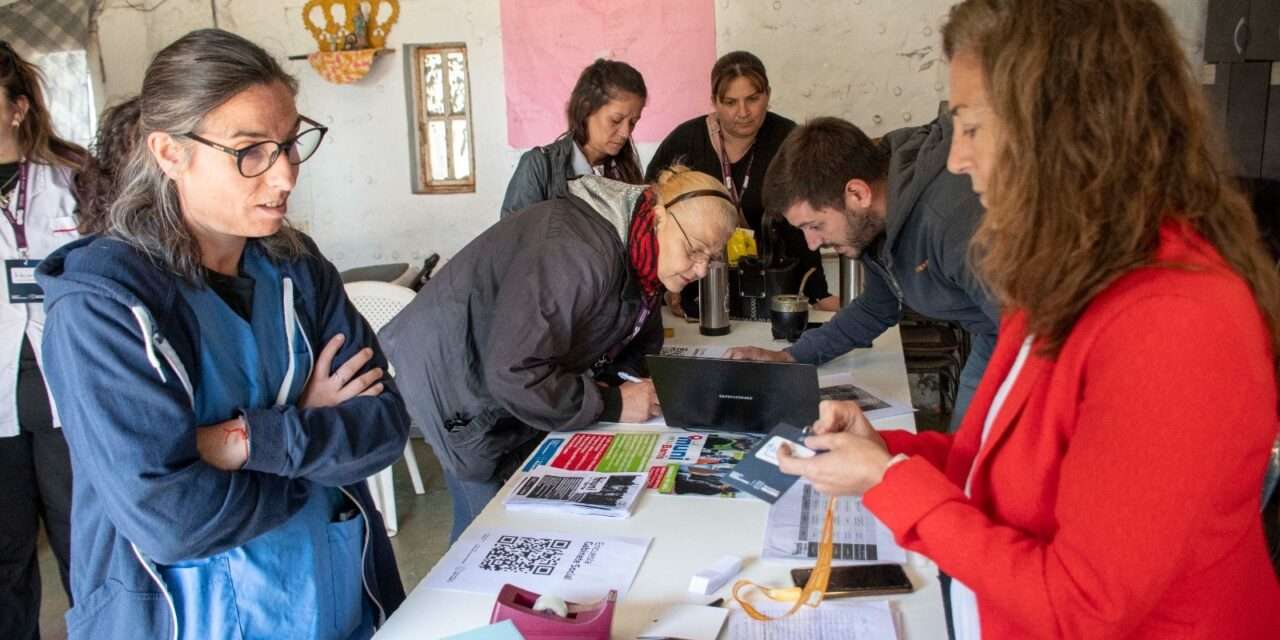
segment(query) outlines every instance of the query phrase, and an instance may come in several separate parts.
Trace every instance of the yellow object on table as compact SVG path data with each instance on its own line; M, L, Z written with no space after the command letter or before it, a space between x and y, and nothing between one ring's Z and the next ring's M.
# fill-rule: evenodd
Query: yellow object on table
M748 256L754 257L758 255L758 250L754 235L754 231L746 228L737 228L731 236L727 244L726 251L726 257L727 261L730 266L736 266L740 258Z
M807 606L816 608L822 603L830 580L834 552L833 539L833 531L836 503L836 497L829 497L826 511L816 564L806 584L801 587L773 588L764 588L747 579L738 580L732 587L732 595L742 609L753 619L759 621L770 621L785 618L795 613L802 607ZM767 598L777 601L794 603L789 610L779 616L771 616L761 612L747 601L742 592L751 589L760 590Z

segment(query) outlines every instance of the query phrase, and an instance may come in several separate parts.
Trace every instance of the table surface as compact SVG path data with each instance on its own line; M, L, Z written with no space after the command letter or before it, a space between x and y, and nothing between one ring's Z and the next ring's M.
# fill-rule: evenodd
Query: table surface
M470 526L477 529L526 530L581 532L585 526L598 535L645 536L654 538L631 588L620 597L611 637L631 640L665 608L677 604L704 602L721 595L731 604L730 584L711 596L695 596L687 592L690 576L726 554L744 558L744 569L740 576L764 585L790 586L789 568L813 563L763 561L759 560L769 505L757 500L661 495L649 491L642 495L631 518L618 520L505 511L501 501L512 485L510 481ZM378 640L415 640L450 636L487 624L495 594L485 595L426 588L421 582L374 638ZM877 339L871 349L858 349L820 368L820 374L851 372L857 382L909 407L910 398L899 333L895 326ZM946 638L945 626L935 566L925 558L909 551L907 570L917 588L912 594L892 597L904 640ZM697 326L666 314L665 323L676 333L665 342L675 345L751 345L782 349L786 343L772 340L768 323L734 322L730 334L712 339L699 334ZM912 415L902 415L875 423L882 428L915 429ZM635 425L606 425L610 429L633 431L664 428ZM832 314L817 312L812 319L822 322Z

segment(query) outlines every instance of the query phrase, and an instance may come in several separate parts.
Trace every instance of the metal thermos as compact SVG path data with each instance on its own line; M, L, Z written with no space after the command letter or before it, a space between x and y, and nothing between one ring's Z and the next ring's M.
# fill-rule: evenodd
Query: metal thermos
M865 285L864 267L860 261L854 258L839 256L839 295L841 308L845 306L862 293Z
M730 330L728 266L724 261L713 261L708 264L707 275L699 283L700 333L709 336L719 336L728 334Z

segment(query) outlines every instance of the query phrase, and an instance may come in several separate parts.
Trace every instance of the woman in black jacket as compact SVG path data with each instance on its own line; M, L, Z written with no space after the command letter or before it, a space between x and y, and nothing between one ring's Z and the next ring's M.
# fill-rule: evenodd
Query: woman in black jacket
M657 352L663 343L659 301L663 290L678 291L705 276L709 260L721 253L735 225L736 213L727 192L717 179L705 174L675 167L649 188L590 175L568 182L568 196L540 203L495 224L458 253L380 335L406 396L411 415L441 460L454 505L453 540L463 531L546 432L582 429L601 421L642 422L658 414L653 384L648 381L619 383L619 373L644 378L644 354Z
M621 61L598 59L582 71L569 98L567 109L568 130L551 144L531 149L523 154L508 185L500 216L504 218L533 204L565 195L567 181L582 175L598 175L631 184L643 184L645 180L631 135L642 114L647 98L647 91L642 75L633 67Z

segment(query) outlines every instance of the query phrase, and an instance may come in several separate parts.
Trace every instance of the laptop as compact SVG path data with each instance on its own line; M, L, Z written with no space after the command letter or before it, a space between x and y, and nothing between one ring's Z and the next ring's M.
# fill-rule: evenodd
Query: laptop
M667 425L680 428L758 433L767 433L780 423L808 426L818 418L819 390L817 367L807 364L648 355L647 363Z

